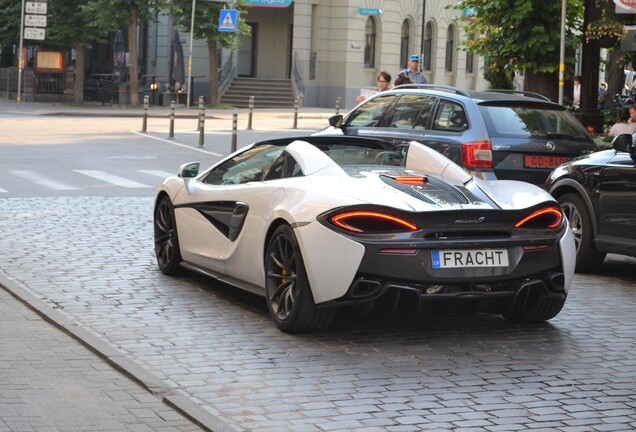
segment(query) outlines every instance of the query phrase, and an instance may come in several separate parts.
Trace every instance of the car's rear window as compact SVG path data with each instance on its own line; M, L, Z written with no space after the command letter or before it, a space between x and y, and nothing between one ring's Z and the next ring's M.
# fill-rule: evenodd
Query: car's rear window
M568 139L585 140L589 139L589 134L576 118L568 111L544 105L503 105L499 104L493 105L480 104L479 107L491 137L527 138L544 139Z

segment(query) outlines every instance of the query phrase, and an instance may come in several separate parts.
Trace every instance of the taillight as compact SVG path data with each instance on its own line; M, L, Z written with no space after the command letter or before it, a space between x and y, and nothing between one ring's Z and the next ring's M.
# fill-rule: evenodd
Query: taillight
M375 233L398 232L416 231L420 228L412 223L401 218L384 213L368 211L352 211L333 216L329 219L331 223L340 228L355 233Z
M462 144L462 161L465 168L493 168L492 151L491 143L489 140L480 141Z
M514 228L546 229L554 229L560 227L563 219L562 211L556 207L550 207L538 210L516 223Z

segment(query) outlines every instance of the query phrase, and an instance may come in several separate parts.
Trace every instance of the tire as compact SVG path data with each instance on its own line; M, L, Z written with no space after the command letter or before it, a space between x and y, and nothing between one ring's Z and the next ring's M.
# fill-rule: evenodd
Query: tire
M174 211L174 207L168 196L164 196L160 201L155 210L154 217L154 230L155 252L158 265L161 271L167 275L179 275L183 270L180 264L182 260L180 251L176 223Z
M580 273L587 273L599 271L604 261L606 254L597 250L594 243L594 235L590 213L584 201L579 195L572 193L568 193L558 198L558 201L567 217L574 236L576 247L576 271Z
M266 295L267 305L272 319L279 329L287 333L303 333L324 330L332 323L336 310L332 308L317 308L313 299L300 249L292 228L288 225L280 225L273 233L268 245L265 259L266 279Z

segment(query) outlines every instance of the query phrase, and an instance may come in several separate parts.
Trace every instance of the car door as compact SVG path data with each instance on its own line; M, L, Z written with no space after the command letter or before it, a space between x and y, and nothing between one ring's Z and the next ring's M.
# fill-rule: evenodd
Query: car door
M599 241L604 242L609 241L615 244L624 245L619 247L627 248L631 244L632 252L636 245L636 162L626 153L619 152L608 162L602 171L599 183ZM628 253L625 249L622 253Z
M284 146L276 145L260 145L246 150L221 163L195 179L190 180L175 204L175 211L182 255L184 260L221 274L226 274L226 260L228 256L228 249L238 238L254 206L259 204L258 198L264 195L257 190L269 168L283 151Z

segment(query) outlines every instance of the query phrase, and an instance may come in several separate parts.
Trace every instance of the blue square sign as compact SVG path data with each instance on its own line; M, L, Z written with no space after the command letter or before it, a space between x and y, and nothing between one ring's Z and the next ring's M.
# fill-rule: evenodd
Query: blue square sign
M218 31L223 32L235 32L237 28L238 22L238 11L234 9L222 9L220 15L218 29Z

